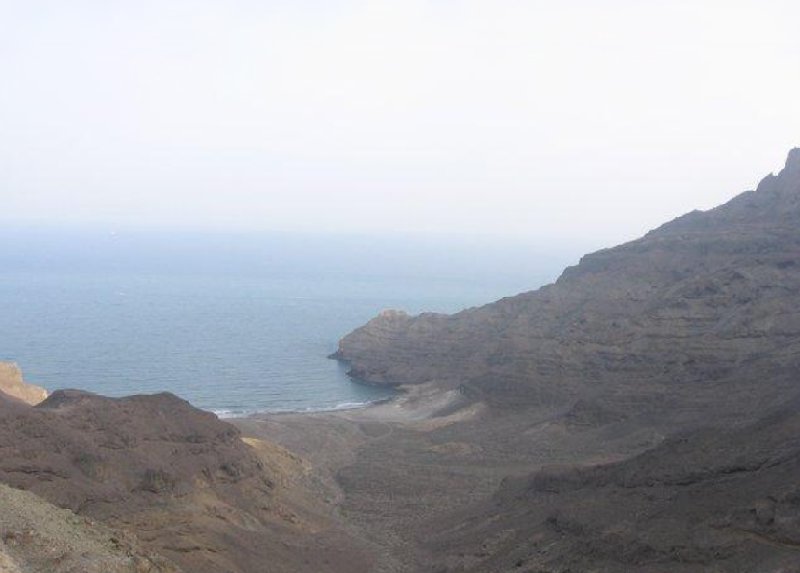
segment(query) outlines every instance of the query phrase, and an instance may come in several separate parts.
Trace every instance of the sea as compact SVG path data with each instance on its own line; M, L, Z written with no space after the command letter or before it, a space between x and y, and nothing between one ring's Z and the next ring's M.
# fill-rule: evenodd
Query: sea
M576 251L474 238L425 238L284 234L168 233L161 231L135 231L9 228L0 232L0 359L19 363L26 380L49 389L75 388L114 397L132 394L171 392L224 418L263 412L300 412L357 408L392 396L390 389L371 386L347 377L347 366L327 357L336 350L339 339L385 309L401 309L410 313L455 312L538 287L555 279L564 265L576 260Z

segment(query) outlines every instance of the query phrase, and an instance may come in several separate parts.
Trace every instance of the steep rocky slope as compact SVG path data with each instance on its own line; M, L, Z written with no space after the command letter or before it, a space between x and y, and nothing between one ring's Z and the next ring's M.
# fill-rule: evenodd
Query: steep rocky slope
M27 383L23 380L22 373L17 364L9 362L4 362L0 361L0 391L10 396L32 405L38 404L48 397L48 392L43 388Z
M397 311L385 312L341 340L336 357L350 363L352 375L373 383L399 385L431 382L443 388L459 387L464 395L505 409L561 408L580 400L611 413L648 412L657 418L667 411L672 422L701 420L710 413L734 420L770 408L795 389L795 374L800 366L800 312L797 308L800 278L800 150L792 150L781 174L764 178L757 190L742 194L725 205L706 212L694 212L669 223L632 242L585 256L578 265L567 269L555 284L453 315L425 314L413 317Z
M738 430L707 429L671 438L658 447L626 461L604 465L546 468L525 479L508 480L493 499L459 516L457 527L452 527L453 517L426 541L440 555L438 571L506 571L563 573L569 571L638 572L791 572L800 570L800 491L797 480L800 470L800 400L795 400L782 409Z
M0 393L0 481L17 488L28 490L56 505L121 530L133 532L144 546L192 572L249 572L258 570L270 561L270 571L367 571L368 561L356 543L331 520L326 507L303 485L303 462L265 442L244 442L236 428L170 394L113 399L77 391L57 391L35 408Z

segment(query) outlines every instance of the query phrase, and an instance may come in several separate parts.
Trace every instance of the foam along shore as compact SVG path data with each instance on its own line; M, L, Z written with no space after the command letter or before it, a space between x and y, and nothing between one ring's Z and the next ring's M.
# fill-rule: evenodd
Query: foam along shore
M302 410L279 410L245 413L214 412L222 419L250 419L257 420L276 417L297 416L301 418L305 416L331 416L356 422L378 421L389 423L414 424L436 419L441 423L446 423L473 417L483 410L483 404L467 400L459 389L442 389L433 383L415 385L398 386L396 395L369 402L360 402L344 403L333 407L309 408Z
M342 402L331 406L309 407L297 409L287 408L265 409L212 408L208 410L221 419L232 419L245 418L253 416L283 414L308 414L343 411L366 409L385 403L394 399L396 397L388 397L370 401L348 402Z

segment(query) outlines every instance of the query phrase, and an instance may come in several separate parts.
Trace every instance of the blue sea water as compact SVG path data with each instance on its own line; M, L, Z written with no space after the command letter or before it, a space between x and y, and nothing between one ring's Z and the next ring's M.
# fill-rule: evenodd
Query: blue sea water
M224 243L185 240L180 248L172 241L97 242L97 237L83 235L71 243L60 236L35 237L22 246L16 234L0 250L0 313L4 327L0 335L0 359L17 361L28 380L51 389L78 388L110 396L169 391L224 417L263 411L303 411L355 407L390 396L391 391L354 382L345 375L346 367L326 357L336 349L338 339L387 307L415 313L426 311L453 312L534 287L554 278L560 265L552 260L539 263L520 252L520 261L499 261L494 255L466 246L440 249L418 245L410 248L386 241L378 250L365 249L368 241L338 241L327 238L269 238L257 249L235 247L236 241Z

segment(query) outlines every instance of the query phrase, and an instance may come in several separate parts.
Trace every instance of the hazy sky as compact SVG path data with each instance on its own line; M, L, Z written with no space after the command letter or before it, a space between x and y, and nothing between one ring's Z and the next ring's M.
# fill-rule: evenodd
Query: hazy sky
M773 0L591 0L536 1L158 0L0 1L0 219L18 223L254 230L376 231L506 235L541 240L577 239L601 244L627 239L688 210L711 207L754 185L763 174L779 169L789 148L800 144L800 2Z

